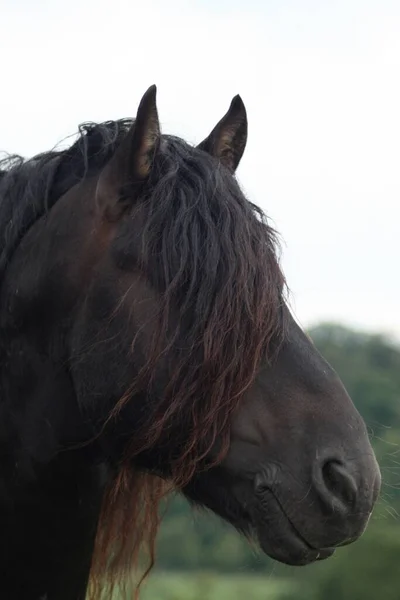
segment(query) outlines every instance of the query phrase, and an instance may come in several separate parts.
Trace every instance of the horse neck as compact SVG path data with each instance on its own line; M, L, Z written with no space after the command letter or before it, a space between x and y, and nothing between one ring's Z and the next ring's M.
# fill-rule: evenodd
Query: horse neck
M75 190L71 190L53 208L47 216L38 220L24 237L14 254L4 277L0 301L0 445L9 449L10 465L19 464L24 477L29 478L38 469L54 460L61 448L72 446L90 438L91 433L85 424L77 404L73 383L69 373L69 334L79 302L83 301L88 269L96 258L92 198L87 192L85 204Z

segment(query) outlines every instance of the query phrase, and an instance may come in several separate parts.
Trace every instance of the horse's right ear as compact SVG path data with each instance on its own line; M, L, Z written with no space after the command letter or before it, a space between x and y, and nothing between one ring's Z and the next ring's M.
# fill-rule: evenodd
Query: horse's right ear
M118 204L121 188L128 183L141 183L147 179L151 171L154 156L158 148L161 133L156 104L156 86L152 85L146 92L142 98L138 108L136 119L112 157L99 176L96 193L98 205L107 212L116 213L113 209Z

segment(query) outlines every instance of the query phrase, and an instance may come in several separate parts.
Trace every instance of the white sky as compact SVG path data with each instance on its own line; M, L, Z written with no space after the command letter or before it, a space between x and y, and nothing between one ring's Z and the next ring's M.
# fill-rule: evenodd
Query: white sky
M290 303L303 326L330 319L368 330L380 330L400 337L400 4L399 0L163 0L138 2L134 0L0 0L0 149L28 155L48 149L75 130L80 122L134 116L142 94L152 82L158 85L158 106L164 132L176 134L192 142L200 142L226 111L233 95L240 93L249 112L249 142L237 175L249 197L266 211L284 239L283 264L292 294Z

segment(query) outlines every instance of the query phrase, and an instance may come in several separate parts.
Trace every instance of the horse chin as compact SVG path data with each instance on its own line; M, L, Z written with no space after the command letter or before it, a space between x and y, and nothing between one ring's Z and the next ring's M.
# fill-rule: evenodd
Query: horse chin
M280 539L278 543L274 543L269 536L265 536L258 534L258 541L262 551L271 558L279 562L292 566L304 566L330 557L334 554L334 549L325 549L317 550L311 547L302 539L295 534L291 534L285 538Z
M334 552L334 548L315 548L310 545L293 524L275 497L272 493L264 494L262 498L254 497L253 488L246 482L232 488L221 488L215 480L209 475L197 478L195 487L190 486L183 492L188 500L194 505L206 507L233 526L246 537L254 540L264 554L279 562L293 566L303 566L330 557Z
M276 498L271 494L268 500L268 506L266 507L264 502L257 505L251 516L251 528L261 550L271 558L285 564L293 566L304 566L331 557L336 549L332 548L316 548L310 545L308 542L301 534L284 511Z
M254 535L262 552L271 558L279 562L292 566L304 566L331 557L334 552L333 548L316 549L309 545L305 539L295 530L290 521L282 516L282 518L279 523L279 531L274 532L272 528L264 523L259 523L253 527Z

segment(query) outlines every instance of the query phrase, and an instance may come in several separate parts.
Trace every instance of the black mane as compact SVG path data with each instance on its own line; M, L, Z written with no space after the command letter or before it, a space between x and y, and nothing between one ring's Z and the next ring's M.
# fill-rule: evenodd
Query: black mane
M7 156L0 161L0 283L3 278L4 272L15 249L29 228L43 215L73 186L87 176L101 169L111 157L120 141L132 124L132 120L122 119L115 121L108 121L99 124L85 123L79 127L79 136L73 145L64 150L52 150L35 156L27 160L17 155Z

